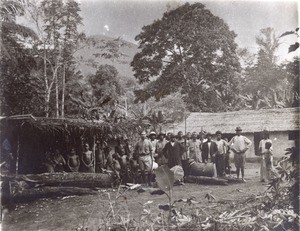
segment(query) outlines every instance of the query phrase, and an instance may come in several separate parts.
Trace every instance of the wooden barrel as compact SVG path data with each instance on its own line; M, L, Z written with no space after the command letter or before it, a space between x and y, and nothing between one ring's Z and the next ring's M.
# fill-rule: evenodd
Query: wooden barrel
M213 177L214 175L214 164L212 163L198 163L194 161L191 161L189 167L189 174L195 176L202 176Z

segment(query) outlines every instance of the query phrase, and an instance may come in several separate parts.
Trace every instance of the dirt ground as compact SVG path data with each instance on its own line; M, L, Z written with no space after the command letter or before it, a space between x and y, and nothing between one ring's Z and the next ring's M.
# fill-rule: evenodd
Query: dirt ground
M86 227L90 230L94 230L101 225L99 220L107 215L108 211L110 211L109 202L115 198L117 191L112 189L101 189L97 195L78 196L74 196L51 199L40 199L30 203L22 204L17 204L14 209L5 213L2 222L2 230L6 231L10 230L14 231L25 230L74 230L79 227ZM212 212L220 206L222 206L222 200L227 206L232 202L236 202L241 201L247 197L252 195L256 195L265 191L268 186L264 183L259 182L259 164L248 163L246 167L246 183L232 184L226 186L187 184L174 187L174 199L187 198L194 196L200 203L201 208L206 210ZM143 212L143 204L149 201L154 201L151 205L151 211L158 210L158 204L166 204L167 200L165 195L151 195L147 192L139 193L135 190L124 192L124 197L120 197L114 208L115 214L137 218ZM211 193L216 199L214 203L209 203L205 196L207 193ZM111 200L107 199L110 194Z

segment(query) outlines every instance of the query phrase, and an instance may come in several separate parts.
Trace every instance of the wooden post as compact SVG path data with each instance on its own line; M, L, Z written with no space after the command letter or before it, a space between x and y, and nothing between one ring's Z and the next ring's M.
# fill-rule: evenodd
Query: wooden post
M186 135L186 111L184 107L184 114L185 128L185 137Z
M96 154L95 156L96 149L96 137L94 133L93 138L93 151L92 149L93 154L94 166L94 172L96 172Z
M127 114L125 114L127 118L128 114L128 111L127 98L125 98L125 112Z
M19 158L20 144L20 134L18 134L17 145L17 149L16 164L16 175L18 175L19 169Z

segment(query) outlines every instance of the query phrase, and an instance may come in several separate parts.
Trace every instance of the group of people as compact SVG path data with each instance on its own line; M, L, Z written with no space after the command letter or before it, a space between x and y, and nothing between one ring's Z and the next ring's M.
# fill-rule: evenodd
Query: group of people
M82 154L78 155L75 148L71 148L70 152L68 152L68 154L63 156L59 149L57 148L56 147L53 153L51 150L45 153L45 160L42 165L42 171L45 172L51 173L56 172L62 172L66 171L71 172L94 172L94 159L93 154L88 143L86 141L82 146Z
M166 134L161 133L157 135L154 131L150 132L147 139L146 131L141 133L141 138L136 144L134 150L134 157L138 159L142 169L149 172L158 165L158 166L166 164L170 169L176 165L182 166L186 176L187 175L189 163L192 161L206 163L214 163L216 168L216 173L219 178L225 176L225 172L230 171L230 164L229 157L230 153L233 153L233 159L236 169L237 179L241 176L241 180L245 183L245 168L246 152L253 143L248 138L242 135L242 129L238 126L235 130L237 134L229 141L222 138L222 132L218 130L215 134L217 139L213 140L213 134L201 132L198 135L196 132L188 133L184 137L183 132L179 131L177 136L170 132ZM268 131L263 131L263 139L260 143L261 169L261 181L269 180L272 167L272 143L268 136Z
M223 177L226 173L230 173L230 153L233 153L233 160L236 168L237 178L241 176L241 180L245 182L245 166L246 152L252 143L248 138L242 135L242 129L239 127L235 128L236 134L230 141L222 137L222 131L216 131L214 141L212 133L198 132L184 134L181 130L176 135L170 132L166 134L162 133L157 134L153 131L147 135L145 131L141 132L139 141L131 148L128 137L119 137L113 147L106 142L96 142L93 151L88 142L84 141L81 143L80 148L71 148L69 152L62 154L58 148L45 154L44 172L60 172L64 171L73 172L103 172L103 170L111 170L115 172L118 177L128 180L132 177L136 176L140 173L143 182L149 182L153 179L152 170L162 165L166 165L171 168L177 165L182 166L185 175L189 175L189 167L192 162L201 163L214 163L217 177ZM272 142L269 138L269 133L265 130L262 134L262 139L259 144L259 152L258 154L261 158L261 181L271 180L273 168ZM3 142L2 147L7 153L11 153L10 147L7 142Z

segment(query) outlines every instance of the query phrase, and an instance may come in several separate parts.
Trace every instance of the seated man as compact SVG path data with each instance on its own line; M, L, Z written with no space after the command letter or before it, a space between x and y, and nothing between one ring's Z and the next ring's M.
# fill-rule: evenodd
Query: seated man
M54 153L53 160L54 164L55 164L54 168L55 172L63 172L64 170L65 164L66 166L66 162L65 160L58 149L56 148Z
M45 154L45 160L42 166L42 172L52 173L57 172L62 172L64 171L64 167L66 164L66 162L62 155L60 153L58 149L55 149L55 152L47 151Z

